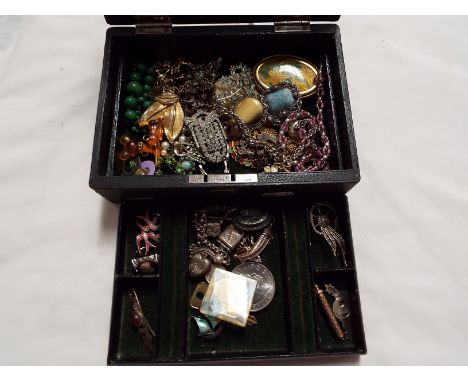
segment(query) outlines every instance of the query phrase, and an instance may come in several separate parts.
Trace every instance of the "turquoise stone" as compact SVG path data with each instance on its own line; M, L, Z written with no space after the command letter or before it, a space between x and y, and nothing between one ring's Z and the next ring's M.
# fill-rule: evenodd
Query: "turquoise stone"
M205 317L210 323L212 328L215 329L220 324L222 320L218 319L218 318L207 315Z
M271 114L276 115L288 109L294 105L295 101L291 90L286 88L284 89L280 89L267 95L265 98L265 102L267 105Z
M189 161L183 161L181 164L181 165L185 171L188 171L192 169L192 163Z
M206 336L214 334L214 332L207 321L202 318L193 316L192 318L193 318L196 323L198 327L199 332L199 336Z

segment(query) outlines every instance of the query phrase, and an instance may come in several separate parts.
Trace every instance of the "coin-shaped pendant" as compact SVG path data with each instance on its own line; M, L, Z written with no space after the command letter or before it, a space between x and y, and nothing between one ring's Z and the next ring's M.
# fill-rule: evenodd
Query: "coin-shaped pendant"
M252 305L250 311L255 312L259 311L267 307L273 299L275 292L275 282L272 273L262 264L254 262L247 262L237 266L232 272L256 280L257 284L253 298Z
M267 211L262 209L256 208L248 208L240 210L238 214L234 216L232 223L236 226L235 227L243 231L254 231L262 229L268 226L272 222L273 216Z
M343 297L338 297L334 302L332 308L335 315L339 320L344 319L350 316L351 312L349 306L346 301Z

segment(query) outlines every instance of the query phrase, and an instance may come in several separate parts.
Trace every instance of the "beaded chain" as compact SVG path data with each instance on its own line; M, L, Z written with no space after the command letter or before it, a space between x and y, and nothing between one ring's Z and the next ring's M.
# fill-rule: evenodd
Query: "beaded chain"
M316 104L318 112L316 117L304 110L293 112L289 115L281 126L278 141L283 144L286 144L288 140L287 135L288 131L294 127L298 136L301 140L301 144L304 149L302 156L296 162L294 168L296 172L309 172L323 170L328 164L328 160L331 152L330 145L323 118L323 111L324 107L323 96L324 92L323 87L323 76L320 69L316 79L317 87L317 100ZM318 134L323 147L319 147L315 142L315 138ZM314 162L309 166L304 165L309 162Z

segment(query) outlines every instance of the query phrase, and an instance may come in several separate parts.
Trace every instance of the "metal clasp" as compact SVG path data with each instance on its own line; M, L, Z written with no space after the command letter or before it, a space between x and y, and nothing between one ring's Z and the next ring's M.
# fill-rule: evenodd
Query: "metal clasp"
M136 27L136 34L151 34L172 33L172 22L170 16L156 16L152 17L144 16L141 17L135 16L137 22L135 23Z
M274 28L275 32L289 32L306 31L310 31L310 26L311 26L309 18L306 16L275 16L274 24Z

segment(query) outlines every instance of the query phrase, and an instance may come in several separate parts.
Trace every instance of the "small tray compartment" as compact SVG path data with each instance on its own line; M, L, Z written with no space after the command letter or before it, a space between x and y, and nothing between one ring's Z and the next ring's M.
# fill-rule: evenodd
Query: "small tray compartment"
M191 317L197 313L195 309L189 308L187 319L188 330L186 347L187 351L187 359L192 360L201 359L208 360L245 357L267 356L290 353L290 342L289 315L287 299L287 278L284 242L284 233L282 223L282 209L269 203L265 203L261 206L274 215L275 219L273 226L273 239L261 254L262 262L271 272L275 281L275 295L270 304L264 309L258 312L252 313L257 320L258 325L239 328L232 325L225 325L220 336L214 340L209 341L200 337L194 321ZM190 280L188 284L188 299L191 295L198 281ZM193 226L189 235L192 243L196 241ZM242 203L242 208L249 207Z
M156 357L151 356L146 349L140 336L134 328L129 323L131 313L128 292L130 289L134 289L137 295L144 314L152 329L157 333L159 329L159 277L147 278L130 278L122 277L116 279L114 290L114 300L112 316L108 364L153 363ZM156 340L156 353L158 350L158 345Z
M308 236L309 248L312 264L315 269L331 269L352 268L354 265L354 251L352 243L352 235L347 200L341 197L337 198L329 198L318 198L308 204L306 213L307 217L307 224L306 224ZM310 221L310 213L311 209L315 203L324 203L332 207L336 213L337 219L337 225L336 230L343 238L345 243L345 247L347 267L345 267L342 257L334 256L331 248L323 236L315 232Z
M361 353L365 352L365 348L364 337L358 292L354 269L343 269L339 270L322 270L314 272L314 283L318 285L321 289L325 291L325 284L331 284L345 296L348 300L351 311L347 327L348 331L346 340L342 342L338 341L334 336L317 300L315 302L317 350L324 353L333 353L354 352ZM328 301L333 304L334 298L325 292Z
M163 222L163 218L160 207L156 205L146 208L140 205L134 205L122 210L120 218L121 223L118 235L117 256L116 272L118 276L141 278L150 278L154 277L154 274L142 275L144 274L136 274L132 266L131 261L135 256L137 250L136 243L136 237L141 231L136 224L137 220L137 216L145 216L146 211L149 210L153 213L158 213L160 216L158 220L159 229L159 233L162 237ZM161 263L163 256L161 245L159 245L157 249Z

